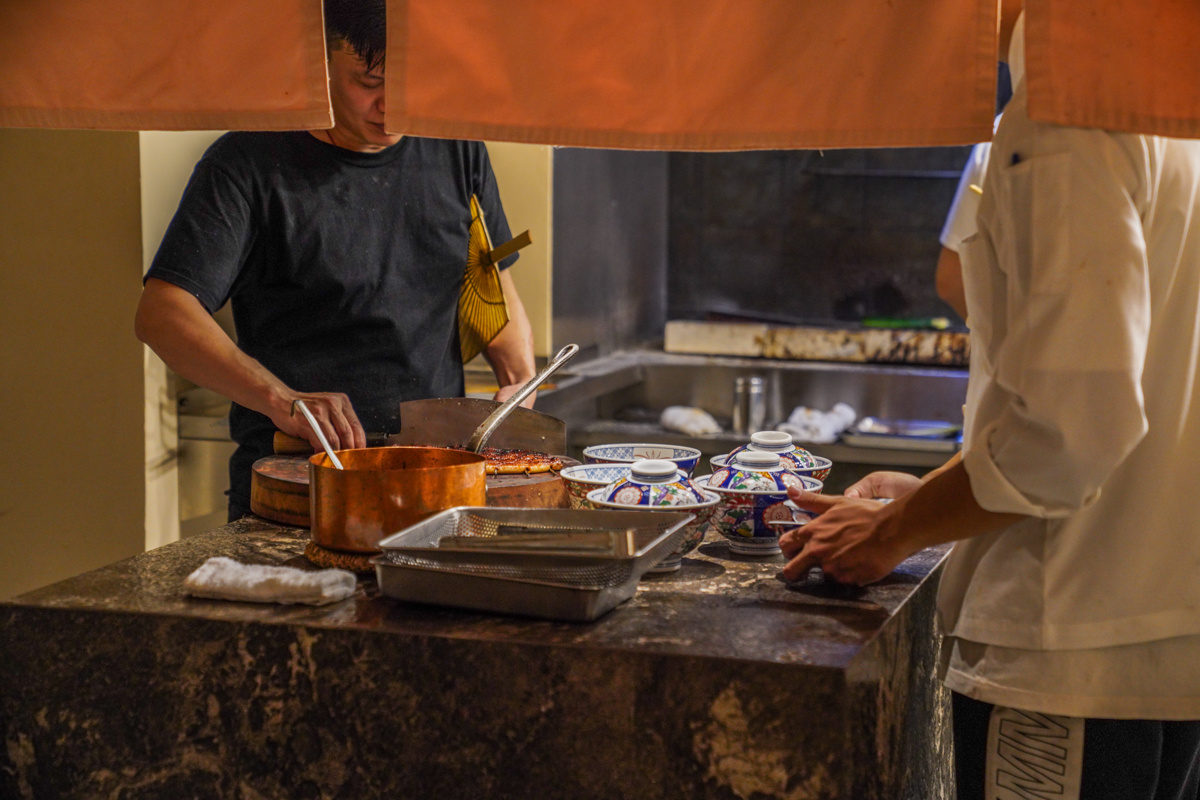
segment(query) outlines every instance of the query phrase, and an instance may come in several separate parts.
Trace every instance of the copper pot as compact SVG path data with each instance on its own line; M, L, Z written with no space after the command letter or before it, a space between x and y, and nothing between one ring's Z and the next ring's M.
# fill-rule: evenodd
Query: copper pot
M379 553L378 543L381 539L441 511L458 506L483 506L487 504L485 458L477 453L430 447L401 446L336 451L344 469L336 469L325 453L314 454L308 461L309 467L311 537L316 544L324 548L359 553Z

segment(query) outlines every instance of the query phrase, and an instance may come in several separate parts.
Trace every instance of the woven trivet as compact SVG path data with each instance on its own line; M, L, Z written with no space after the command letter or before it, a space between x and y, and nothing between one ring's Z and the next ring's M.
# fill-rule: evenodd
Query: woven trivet
M304 554L306 558L318 567L341 569L361 574L374 573L374 567L370 562L371 555L341 552L324 548L310 540L306 545Z

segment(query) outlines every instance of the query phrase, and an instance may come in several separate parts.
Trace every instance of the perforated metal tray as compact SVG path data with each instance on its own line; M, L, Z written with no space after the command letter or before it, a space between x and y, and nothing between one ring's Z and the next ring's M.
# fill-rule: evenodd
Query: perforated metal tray
M677 544L693 515L667 511L615 511L458 507L438 514L379 542L383 553L372 559L382 593L399 600L568 621L591 621L635 594L638 580ZM542 551L524 544L514 547L438 547L440 541L447 536L493 537L500 544L508 529L526 537L531 533L569 537L598 532L612 532L612 547L602 553L593 547L574 549L550 548Z

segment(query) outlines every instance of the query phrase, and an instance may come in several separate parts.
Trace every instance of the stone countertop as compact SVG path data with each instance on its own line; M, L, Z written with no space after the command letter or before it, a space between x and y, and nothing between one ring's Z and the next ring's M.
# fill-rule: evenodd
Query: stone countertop
M937 797L948 784L945 696L933 677L937 643L932 626L934 574L947 548L929 549L904 562L887 580L860 590L812 578L790 586L779 577L783 558L749 559L732 555L718 536L687 557L680 572L643 578L636 596L593 623L552 622L402 603L381 595L373 578L363 577L353 598L321 608L202 600L184 596L182 579L211 555L226 555L243 562L312 567L302 555L308 532L250 518L0 603L0 732L0 796L157 797L169 787L199 797L349 797L420 791L426 796L663 797ZM330 761L315 773L303 760Z
M644 576L636 596L593 623L563 623L403 603L381 595L373 577L361 576L355 597L324 607L240 603L192 598L184 594L183 579L212 555L225 555L242 562L315 568L302 555L309 531L250 518L18 597L12 604L37 607L197 617L204 619L374 631L409 636L445 636L573 646L644 649L666 654L845 669L940 561L945 549L929 549L904 562L886 581L861 589L826 583L815 570L806 583L789 585L780 577L784 557L744 558L730 553L723 539L711 535L676 573Z

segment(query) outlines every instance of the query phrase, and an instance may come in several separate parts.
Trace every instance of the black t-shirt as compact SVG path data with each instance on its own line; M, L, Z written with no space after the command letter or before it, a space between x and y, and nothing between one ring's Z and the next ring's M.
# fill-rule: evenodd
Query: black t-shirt
M486 150L482 143L406 137L381 153L364 154L327 144L304 132L230 132L216 141L199 161L147 275L167 281L193 293L211 313L231 301L239 347L295 390L345 392L367 432L399 431L398 403L411 399L462 396L464 387L457 327L457 303L468 250L471 194L478 195L494 244L511 238ZM235 404L230 415L232 437L240 446L231 463L231 501L248 508L251 464L271 452L274 427L267 417Z

